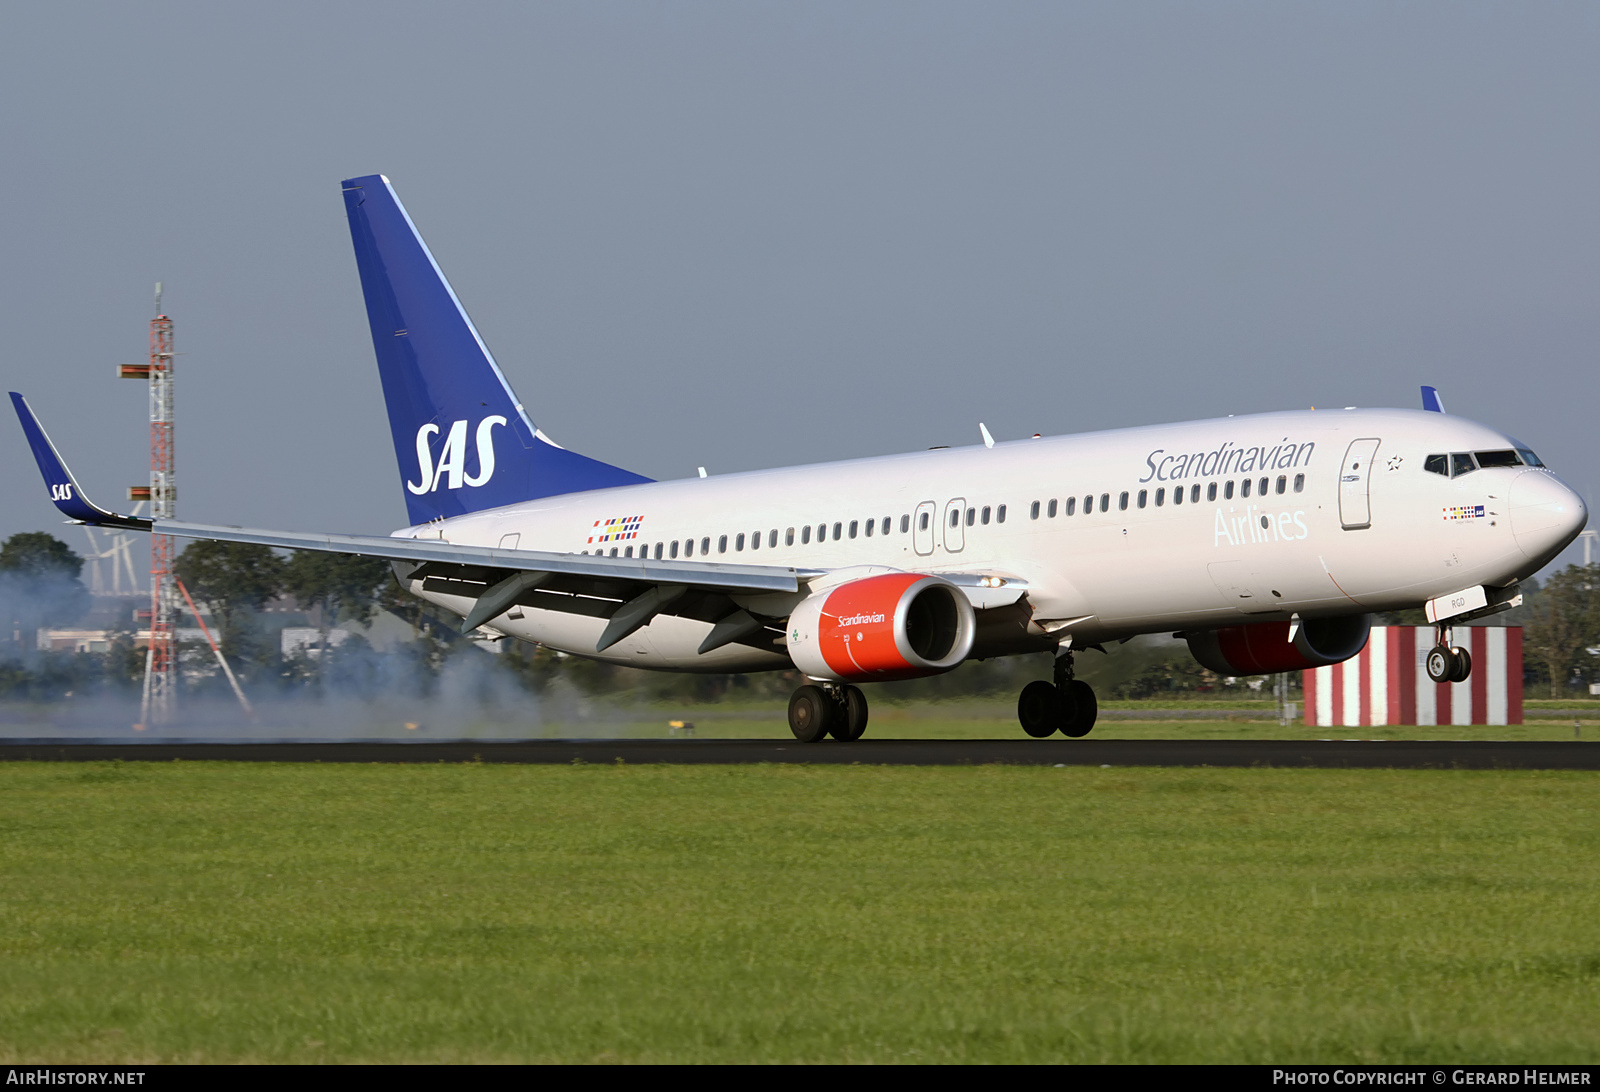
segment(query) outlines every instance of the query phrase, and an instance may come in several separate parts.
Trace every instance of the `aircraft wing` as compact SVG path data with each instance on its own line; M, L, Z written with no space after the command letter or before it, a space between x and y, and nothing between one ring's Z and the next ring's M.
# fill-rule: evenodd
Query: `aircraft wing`
M505 549L457 544L437 539L275 531L157 519L150 528L155 533L180 537L255 544L275 548L313 550L428 564L435 569L451 565L516 572L540 572L571 577L695 586L742 592L798 592L801 581L816 576L821 572L787 567L665 561Z
M502 549L446 542L440 538L414 538L275 531L123 516L89 501L23 396L11 393L13 403L56 508L76 523L150 531L179 537L254 544L274 548L313 550L378 558L398 563L397 574L403 581L421 581L425 590L469 597L477 602L462 624L463 631L473 630L520 603L611 619L599 650L615 643L659 613L679 614L719 623L737 609L729 596L796 592L820 572L789 567L659 560ZM744 624L728 629L732 640L749 640L753 627Z
M649 622L656 614L681 615L713 623L734 621L705 646L705 650L730 641L770 644L767 627L738 608L730 596L799 592L802 582L820 573L784 567L713 563L691 563L503 549L451 543L436 539L284 532L159 520L151 528L156 534L380 558L394 562L402 583L420 581L423 590L460 596L475 601L460 626L468 633L520 604L609 620L595 651L602 651Z

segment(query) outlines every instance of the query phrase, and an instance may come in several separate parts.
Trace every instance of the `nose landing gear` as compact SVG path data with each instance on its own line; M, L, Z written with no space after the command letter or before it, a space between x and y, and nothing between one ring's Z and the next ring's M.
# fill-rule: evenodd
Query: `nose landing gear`
M788 718L792 733L799 741L807 743L817 742L829 735L840 741L852 741L861 738L868 721L868 703L860 688L846 684L826 683L801 685L794 693L789 703Z
M1018 718L1025 732L1035 738L1045 738L1059 731L1068 737L1077 738L1089 734L1097 719L1098 705L1093 689L1087 684L1073 677L1073 654L1069 649L1058 654L1055 664L1054 683L1039 681L1031 682L1023 689L1018 701Z
M1426 668L1429 678L1437 683L1450 682L1455 683L1467 681L1471 673L1472 661L1470 653L1463 647L1451 645L1452 631L1448 625L1436 625L1436 643L1426 657Z

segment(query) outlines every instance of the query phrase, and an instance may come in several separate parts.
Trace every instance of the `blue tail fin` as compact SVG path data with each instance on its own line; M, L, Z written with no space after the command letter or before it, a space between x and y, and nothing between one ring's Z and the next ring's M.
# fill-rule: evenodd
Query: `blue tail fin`
M533 426L385 177L374 175L343 181L343 192L410 520L417 523L552 495L645 482L651 480L549 443Z

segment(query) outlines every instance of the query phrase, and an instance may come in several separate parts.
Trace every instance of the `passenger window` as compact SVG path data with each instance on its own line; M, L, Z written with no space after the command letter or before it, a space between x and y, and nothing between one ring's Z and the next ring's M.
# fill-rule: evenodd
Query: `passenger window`
M1231 479L1225 484L1224 493L1224 499L1231 500L1234 496L1235 484Z
M1430 454L1424 460L1424 471L1449 477L1449 463L1448 456L1444 454Z
M701 539L700 552L703 556L710 552L710 536L706 536Z
M1247 498L1251 495L1252 485L1252 480L1246 479L1241 482L1240 497Z
M743 551L745 546L745 541L746 537L744 533L740 533L736 536L735 547L736 551Z
M1094 499L1092 495L1086 495L1084 498L1084 514L1087 515L1092 513L1094 505Z
M670 544L670 555L671 559L677 559L679 555L679 540L673 540Z
M1076 497L1068 497L1066 503L1066 508L1065 513L1068 517L1075 515L1076 501Z
M1119 502L1119 510L1128 510L1130 495L1128 491L1124 491L1120 493Z
M819 543L826 541L827 537L827 533L826 524L819 524L817 527L817 539Z
M1210 482L1207 487L1207 501L1214 502L1217 498L1218 486L1216 482Z
M811 539L812 530L810 525L804 525L801 530L801 544L809 544Z
M775 528L770 530L769 534L768 543L769 548L776 548L778 536L778 532Z
M903 513L900 523L900 533L904 534L909 531L909 515Z
M1137 493L1136 503L1138 508L1142 509L1147 506L1148 494L1147 490L1142 489Z
M892 524L892 517L883 517L881 522L880 533L886 536L891 532Z
M1174 487L1173 494L1173 503L1180 506L1184 501L1184 487Z
M1056 499L1052 499L1048 502L1046 514L1048 518L1055 518L1058 510L1058 503Z
M838 541L841 539L842 523L840 522L835 522L833 526L833 540Z
M1165 500L1165 487L1161 488L1158 488L1156 492L1155 502L1157 507L1164 506Z
M1287 489L1287 475L1279 475L1276 480L1276 493L1281 495L1285 493Z
M951 527L955 527L959 526L960 518L960 512L956 509L952 509L950 513L950 519L949 524Z
M997 523L1005 523L1007 505L998 505L996 512L996 519Z
M1197 483L1191 487L1190 499L1190 503L1198 503L1200 498L1201 486Z
M1295 493L1299 493L1303 491L1305 477L1304 473L1298 473L1294 479L1293 489Z
M728 546L728 535L723 535L719 537L718 544L718 553L726 553Z
M655 558L660 561L664 556L664 544L657 542L655 549Z
M694 556L695 551L693 539L684 540L684 554L685 558Z
M757 550L761 547L762 541L762 533L758 531L752 533L750 545L752 550Z
M791 526L785 530L785 545L791 547L795 544L795 528Z
M1452 453L1451 457L1452 463L1452 477L1457 477L1472 472L1477 468L1470 453Z
M1269 478L1263 477L1259 479L1258 491L1258 495L1264 497L1268 494L1269 488Z
M1110 493L1103 493L1100 498L1100 511L1105 512L1109 511L1110 503Z
M867 520L865 523L865 532L867 537L872 537L874 533L876 521L874 520Z
M926 512L921 512L919 520L919 530L925 531L928 530L930 521L930 513Z
M966 526L973 526L975 522L976 508L968 508L966 511Z
M609 556L614 557L618 557L618 548L612 547L610 550Z
M1030 518L1036 520L1040 518L1041 504L1038 500L1032 502L1030 510Z
M849 537L854 540L857 537L858 527L858 521L852 520L849 524Z
M634 549L631 545L625 548L624 556L628 558L632 558Z
M981 511L980 521L982 525L988 525L991 517L991 510L990 506L984 506Z

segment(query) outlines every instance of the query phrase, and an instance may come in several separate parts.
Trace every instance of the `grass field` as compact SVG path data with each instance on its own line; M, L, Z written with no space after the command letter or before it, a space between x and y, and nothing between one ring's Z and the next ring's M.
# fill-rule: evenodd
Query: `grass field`
M1139 719L1102 718L1093 729L1092 739L1283 739L1532 740L1600 742L1600 716L1581 718L1576 733L1571 719L1530 719L1522 725L1466 726L1462 725L1334 727L1308 726L1297 720L1282 726L1267 715L1246 714L1214 719L1164 718L1161 710L1140 711ZM1026 739L1013 714L977 703L935 708L881 704L872 708L867 733L869 739ZM782 710L751 715L719 711L711 717L690 712L671 714L673 719L691 719L700 738L792 738ZM657 718L614 724L605 735L661 737L668 734L666 714ZM541 726L546 735L593 734L589 725L549 723Z
M1600 1062L1600 839L1594 774L1190 769L390 766L0 763L0 1057L7 1061L893 1061Z
M1093 739L1437 739L1532 740L1600 742L1600 703L1592 710L1563 708L1559 716L1532 707L1524 725L1333 727L1308 726L1298 719L1279 725L1274 703L1241 701L1219 709L1219 702L1142 702L1103 702ZM551 714L523 734L549 736L663 737L670 734L669 721L692 721L695 735L704 738L790 739L782 701L754 704L717 703L699 707L669 705L620 707L610 712L598 705L583 718ZM937 701L873 701L867 735L871 739L1025 739L1015 715L1015 700L1003 697ZM458 735L475 735L471 725Z

